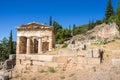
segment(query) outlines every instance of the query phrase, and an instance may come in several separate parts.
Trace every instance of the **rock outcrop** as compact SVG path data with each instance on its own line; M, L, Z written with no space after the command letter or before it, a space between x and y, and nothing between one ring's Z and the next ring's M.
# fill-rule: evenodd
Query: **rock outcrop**
M107 38L111 38L120 37L120 33L118 29L120 28L115 24L117 23L112 23L108 24L104 23L103 24L95 26L95 28L94 28L91 30L90 30L86 33L82 35L78 35L73 37L74 40L77 40L78 39L82 41L86 40L97 39L102 38L106 39Z
M120 35L118 28L119 27L115 24L117 23L104 24L106 23L99 25L94 28L93 31L95 31L95 34L93 34L97 36L96 37L106 38L113 37L119 37Z

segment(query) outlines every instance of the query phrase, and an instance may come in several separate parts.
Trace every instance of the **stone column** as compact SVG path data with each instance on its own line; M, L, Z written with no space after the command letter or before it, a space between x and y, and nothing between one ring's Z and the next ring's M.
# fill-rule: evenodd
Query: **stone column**
M38 54L41 54L42 52L42 39L43 38L39 37L38 42Z
M17 54L21 53L20 52L20 37L18 35L17 40L16 51Z
M52 37L50 35L49 40L49 51L52 51Z
M31 45L30 41L31 43L30 38L27 38L27 46L26 53L29 54L30 54L30 46Z

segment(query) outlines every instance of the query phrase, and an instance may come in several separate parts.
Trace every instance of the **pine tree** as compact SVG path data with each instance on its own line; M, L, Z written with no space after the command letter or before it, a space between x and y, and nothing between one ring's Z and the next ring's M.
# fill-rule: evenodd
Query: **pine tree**
M88 30L91 30L92 29L91 25L91 21L89 19Z
M58 22L54 21L53 24L53 25L55 32L56 32L61 29L62 29L62 27Z
M50 16L50 20L49 25L52 26L52 16Z
M94 20L92 20L91 24L91 28L92 30L95 26L95 24Z
M72 37L73 35L71 28L71 25L69 25L69 31L71 35Z
M116 13L116 22L119 27L119 31L120 29L120 3L119 1Z
M120 2L118 3L118 7L116 13L116 14L119 20L120 20Z
M77 25L73 24L72 36L76 35L75 34L75 30L76 26Z
M114 10L113 9L111 0L108 0L108 2L105 15L105 22L108 22L108 19L112 16L114 15Z
M14 53L13 46L12 34L12 30L11 30L9 39L8 52L9 54L13 54Z

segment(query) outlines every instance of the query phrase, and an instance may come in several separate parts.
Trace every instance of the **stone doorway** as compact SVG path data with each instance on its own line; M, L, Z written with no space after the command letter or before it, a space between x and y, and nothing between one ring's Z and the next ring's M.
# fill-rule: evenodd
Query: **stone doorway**
M42 48L43 52L45 52L49 50L49 42L43 42L42 45L43 50Z

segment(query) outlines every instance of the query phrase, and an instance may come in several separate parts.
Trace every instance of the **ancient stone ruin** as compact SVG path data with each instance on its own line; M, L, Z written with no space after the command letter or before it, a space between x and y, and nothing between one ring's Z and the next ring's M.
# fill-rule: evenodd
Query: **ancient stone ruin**
M54 55L45 55L44 53L47 51L52 51L55 46L55 35L53 27L40 24L34 22L29 24L28 24L17 27L17 43L16 66L15 68L16 70L21 72L26 71L38 71L40 66L45 67L53 67L69 69L73 68L75 69L79 69L86 66L87 67L91 67L95 66L100 65L101 61L101 60L100 53L101 55L100 49L88 50L86 50L86 44L70 44L73 46L69 46L69 51L71 51L71 55L70 52L63 51L59 51L58 54ZM83 54L83 56L80 55Z
M19 65L24 66L23 64L25 64L25 66L30 63L30 64L37 63L38 66L40 64L41 56L40 54L44 55L43 54L47 51L52 51L54 49L55 45L55 35L54 30L52 26L49 26L33 22L31 23L20 26L17 27L17 43L16 58L16 66L20 66L19 67L21 66ZM42 59L44 59L43 57ZM40 57L40 60L39 59Z
M0 80L9 80L7 79L12 78L12 71L15 65L16 61L16 55L15 54L11 54L10 56L9 54L9 59L5 60L4 62L0 62Z
M29 24L28 24L17 27L17 32L18 30L17 35L17 54L42 54L47 51L51 51L54 47L55 43L55 36L53 27L41 24L39 24L34 22Z

